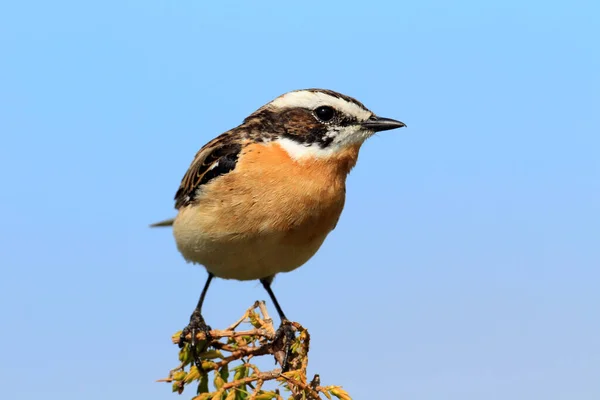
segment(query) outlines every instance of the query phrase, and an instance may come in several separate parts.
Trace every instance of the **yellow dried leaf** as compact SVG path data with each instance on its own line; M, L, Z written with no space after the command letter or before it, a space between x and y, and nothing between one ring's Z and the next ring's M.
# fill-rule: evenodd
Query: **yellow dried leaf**
M210 393L203 393L199 395L194 397L192 400L206 400L210 399L210 397L214 394Z
M206 371L207 371L215 369L216 365L217 364L211 361L203 361L202 364L202 368Z
M214 384L217 389L221 389L225 382L221 376L220 374L215 374L214 383Z
M184 380L185 383L189 383L200 378L200 374L196 366L192 366L186 376Z
M352 400L348 393L340 387L334 387L330 389L329 388L329 392L336 397L341 400Z
M234 400L236 396L236 390L232 388L225 399L226 400Z

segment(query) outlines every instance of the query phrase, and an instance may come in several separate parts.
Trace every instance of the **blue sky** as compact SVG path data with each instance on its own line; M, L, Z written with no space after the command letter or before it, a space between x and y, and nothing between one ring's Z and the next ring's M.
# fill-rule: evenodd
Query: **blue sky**
M176 351L169 336L186 324L205 278L204 270L184 263L168 230L149 230L147 224L174 215L172 197L197 148L282 92L298 88L325 87L356 97L378 114L404 121L409 128L380 134L365 143L357 166L348 179L347 205L340 222L319 253L301 269L278 277L273 287L288 316L307 326L312 334L311 371L320 373L324 384L341 384L357 399L390 398L388 389L372 382L377 373L385 373L400 399L600 399L600 156L600 65L598 5L591 1L413 2L259 2L143 1L98 1L6 2L0 7L0 164L3 223L0 231L3 277L0 281L0 397L8 399L175 399L168 386L153 382L176 364ZM218 281L211 288L203 312L212 326L231 324L254 300L267 297L258 283Z

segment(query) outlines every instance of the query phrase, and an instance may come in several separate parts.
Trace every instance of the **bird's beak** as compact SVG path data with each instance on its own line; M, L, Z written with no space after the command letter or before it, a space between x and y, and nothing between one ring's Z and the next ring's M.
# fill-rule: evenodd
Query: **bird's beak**
M378 117L374 115L360 125L365 128L376 132L394 129L403 127L407 126L404 123L393 119Z

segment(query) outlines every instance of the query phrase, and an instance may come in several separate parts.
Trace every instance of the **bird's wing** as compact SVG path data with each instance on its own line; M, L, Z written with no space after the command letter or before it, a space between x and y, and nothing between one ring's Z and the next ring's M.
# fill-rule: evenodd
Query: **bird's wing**
M242 144L237 136L230 133L225 133L212 140L200 149L183 178L174 198L175 202L175 208L179 209L193 202L197 194L200 187L215 178L231 171L236 167L237 160L242 148Z

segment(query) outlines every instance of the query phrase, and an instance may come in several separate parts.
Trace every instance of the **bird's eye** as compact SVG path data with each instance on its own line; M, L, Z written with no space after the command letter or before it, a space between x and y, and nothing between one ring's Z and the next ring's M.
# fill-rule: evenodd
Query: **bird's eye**
M318 119L324 122L328 122L329 121L333 118L335 114L335 110L331 107L327 106L320 106L314 110L314 112Z

